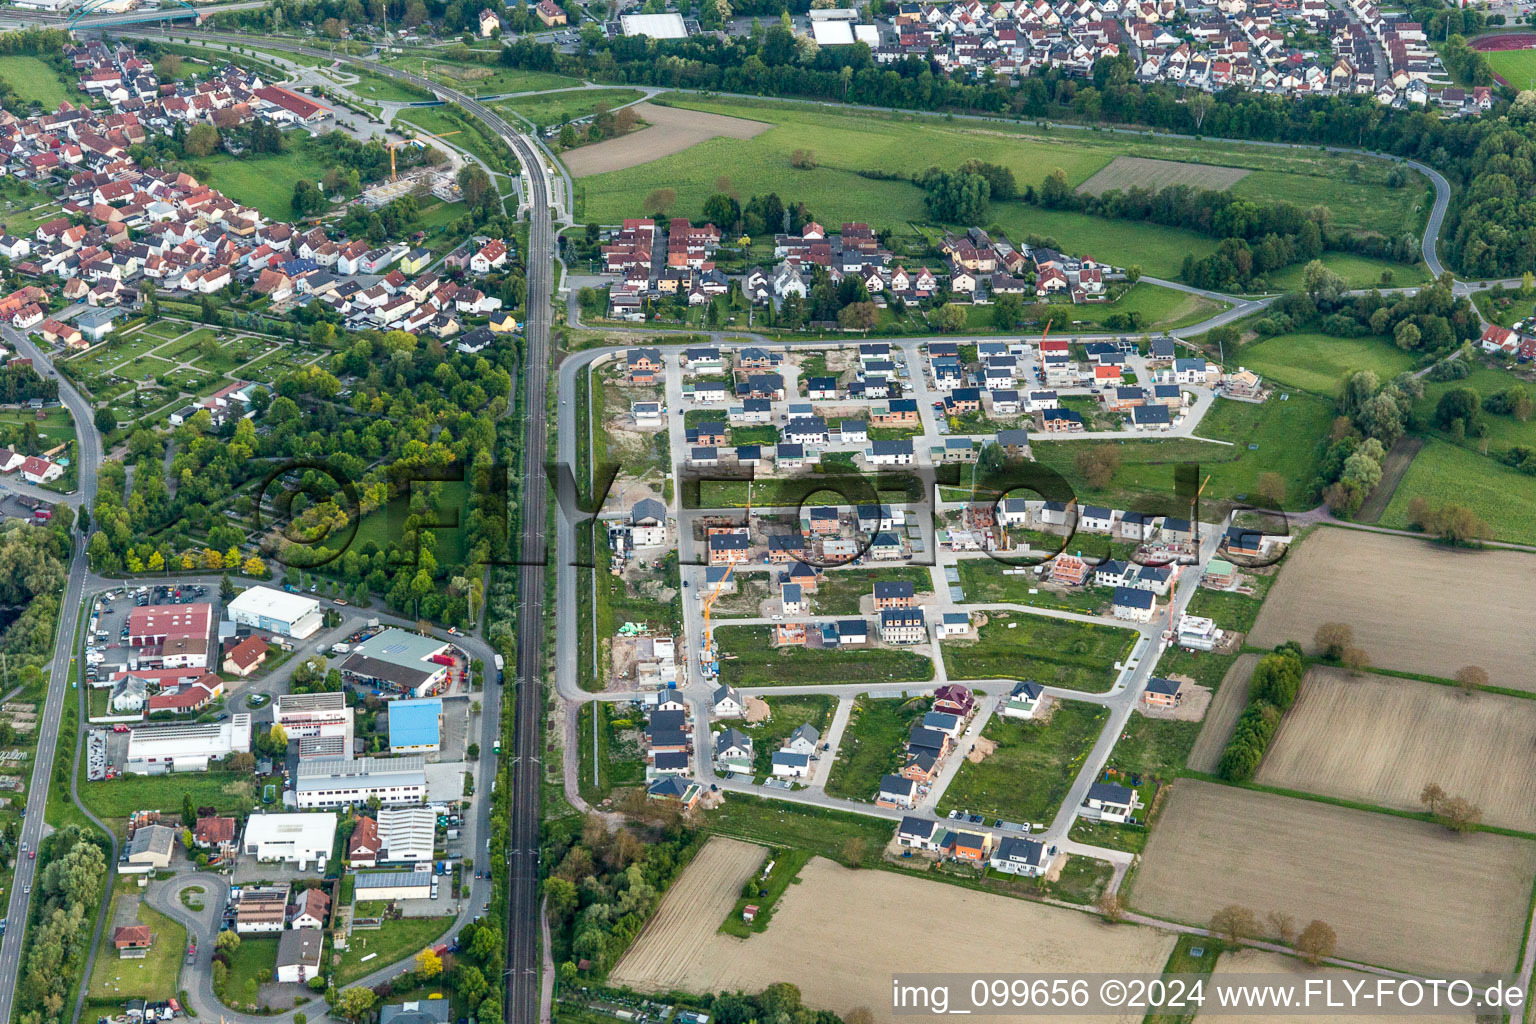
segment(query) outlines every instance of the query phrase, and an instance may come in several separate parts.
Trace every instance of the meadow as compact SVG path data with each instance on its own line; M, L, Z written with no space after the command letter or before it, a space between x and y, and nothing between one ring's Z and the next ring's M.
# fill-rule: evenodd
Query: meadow
M1038 184L1052 169L1061 168L1073 186L1081 185L1121 156L1204 163L1252 171L1233 186L1235 193L1253 198L1291 201L1301 206L1330 205L1336 224L1395 232L1420 218L1423 197L1419 188L1385 189L1386 167L1366 160L1352 181L1346 160L1309 150L1261 150L1236 144L1086 132L864 111L843 113L767 101L719 100L672 94L664 101L673 105L773 123L774 128L749 140L716 138L651 163L583 178L577 190L585 200L584 220L611 223L639 213L646 197L657 188L673 188L678 198L670 214L698 216L704 201L728 177L731 190L743 197L774 191L787 201L803 201L823 223L857 219L901 232L904 224L926 221L920 192L907 181L868 178L858 173L896 167L918 172L930 165L952 167L971 157L1010 167L1020 187ZM993 203L988 218L1017 240L1031 234L1054 236L1066 249L1121 265L1139 264L1149 276L1174 277L1185 254L1204 256L1215 249L1215 240L1187 231L1030 207L1020 203ZM815 166L803 169L789 165L794 150L810 150Z
M86 98L46 62L35 56L13 54L0 57L0 77L23 103L36 103L45 108L54 109L62 102L81 103Z
M1275 382L1331 398L1337 395L1343 378L1358 370L1373 370L1383 382L1411 369L1417 362L1413 354L1400 350L1384 337L1338 338L1316 333L1296 333L1276 336L1243 347L1239 352L1231 355L1249 369Z
M611 109L639 100L644 94L634 89L599 89L564 92L536 93L496 102L492 106L503 112L516 112L541 127L556 125L591 115L600 103Z
M291 220L294 185L300 179L318 183L331 167L329 161L311 148L311 143L307 139L294 144L286 153L238 158L223 152L193 161L194 172L199 178L237 202L255 208L268 218L279 220Z
M1401 529L1410 528L1409 507L1414 497L1423 497L1436 504L1452 503L1469 508L1489 525L1492 539L1520 543L1536 543L1536 479L1479 453L1442 440L1430 440L1419 453L1401 481L1378 525Z
M1016 721L993 716L982 730L982 738L996 745L980 762L966 758L940 800L936 811L943 816L956 809L1017 822L1048 822L1055 814L1108 716L1108 711L1102 706L1071 701L1057 701L1038 721Z

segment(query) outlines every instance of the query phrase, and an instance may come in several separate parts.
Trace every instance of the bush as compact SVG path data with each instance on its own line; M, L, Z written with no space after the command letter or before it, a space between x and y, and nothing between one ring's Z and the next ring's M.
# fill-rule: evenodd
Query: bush
M1222 778L1235 782L1248 782L1256 772L1286 710L1294 703L1306 665L1294 645L1286 645L1260 659L1250 681L1247 705L1237 721L1232 737L1218 762L1217 771Z

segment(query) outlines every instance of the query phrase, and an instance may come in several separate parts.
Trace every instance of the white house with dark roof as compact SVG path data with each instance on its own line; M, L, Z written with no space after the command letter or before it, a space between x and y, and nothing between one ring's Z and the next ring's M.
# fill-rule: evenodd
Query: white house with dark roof
M877 806L900 808L912 808L916 801L917 785L916 781L897 775L888 774L881 778L876 801Z
M898 845L909 848L927 850L936 849L936 836L939 830L937 822L913 816L903 816L897 830L897 839Z
M1034 877L1045 873L1051 864L1046 845L1036 840L1015 836L1005 836L990 855L989 866L995 870L1006 873L1028 877Z
M1006 718L1030 719L1036 714L1045 689L1038 683L1032 680L1026 680L1016 684L999 706L999 714Z
M1082 816L1112 823L1122 823L1129 819L1142 804L1135 790L1118 784L1099 782L1091 786L1081 808Z
M799 753L785 749L773 752L771 766L772 774L777 777L784 778L804 778L810 773L810 759L808 755Z
M735 718L742 717L745 713L745 704L739 692L731 686L721 685L714 690L712 697L712 713L714 717L725 718Z

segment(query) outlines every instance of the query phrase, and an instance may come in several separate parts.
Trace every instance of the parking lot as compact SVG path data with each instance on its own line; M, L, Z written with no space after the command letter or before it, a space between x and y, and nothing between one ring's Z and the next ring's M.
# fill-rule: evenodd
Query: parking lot
M205 586L183 588L170 584L156 587L120 588L106 593L98 601L92 618L93 630L86 638L87 680L109 679L111 672L120 670L129 664L131 649L128 644L128 620L130 612L136 607L206 601L214 605L212 620L218 622L220 599Z

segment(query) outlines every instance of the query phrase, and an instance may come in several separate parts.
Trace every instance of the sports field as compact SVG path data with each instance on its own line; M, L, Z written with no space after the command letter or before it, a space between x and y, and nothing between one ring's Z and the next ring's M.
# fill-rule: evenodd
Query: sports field
M1492 70L1513 88L1521 91L1536 88L1536 49L1488 51L1485 55Z
M1173 920L1205 924L1217 910L1234 903L1251 909L1262 922L1272 910L1288 914L1296 921L1324 920L1337 932L1339 957L1416 972L1513 970L1527 923L1532 881L1536 876L1536 842L1483 832L1458 835L1431 823L1183 778L1173 786L1146 847L1128 899L1135 909Z
M1340 621L1352 627L1354 643L1366 651L1375 666L1450 679L1461 668L1472 664L1486 669L1493 685L1536 692L1529 664L1536 651L1536 608L1528 599L1530 581L1536 573L1536 553L1453 549L1416 539L1325 526L1289 554L1249 636L1248 643L1265 648L1295 639L1311 651L1317 626ZM1497 626L1489 620L1490 609L1497 609Z
M851 870L817 857L809 862L779 900L768 929L745 940L718 932L720 918L733 906L746 875L724 871L711 858L712 839L668 893L657 914L610 975L610 982L648 992L760 990L773 982L794 981L807 1005L846 1016L856 1007L866 1007L881 1024L906 1020L891 1013L890 974L895 965L914 963L914 938L921 935L921 970L936 972L1158 972L1175 943L1171 934L1131 925L1112 927L1087 914L952 886L907 874L875 870ZM1130 1015L1073 1017L1074 1021L1140 1022L1141 1012ZM1000 1016L998 1022L1021 1022L1040 1018Z
M1379 676L1352 677L1337 668L1313 667L1304 679L1297 702L1287 713L1261 765L1256 781L1279 788L1316 793L1394 809L1424 810L1420 797L1425 785L1437 784L1449 795L1468 798L1482 809L1485 824L1536 833L1536 716L1536 700L1488 693L1466 696L1457 688L1416 680Z
M1276 383L1298 388L1331 398L1337 394L1343 378L1358 370L1373 370L1383 382L1414 367L1414 355L1397 348L1386 338L1337 338L1317 333L1297 333L1277 336L1245 346L1234 356L1246 367Z

